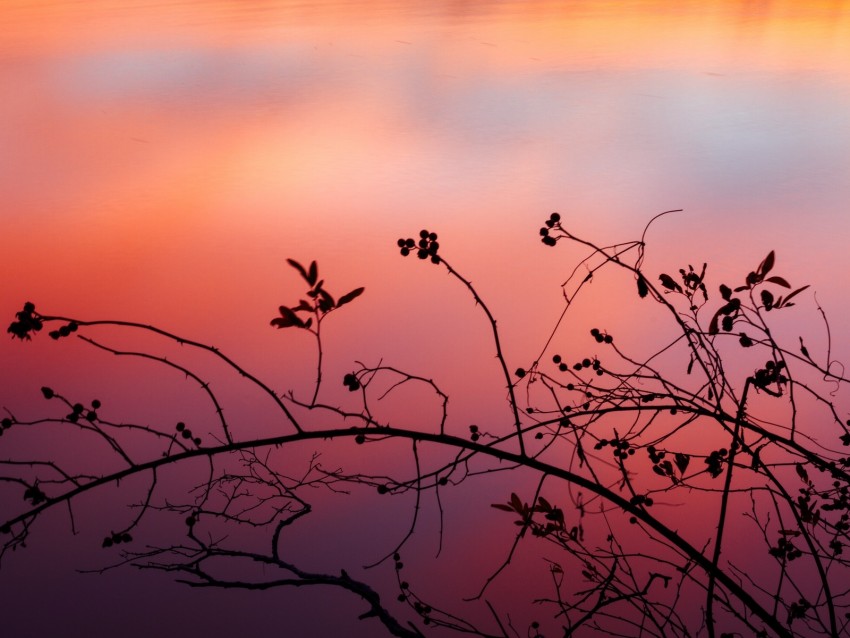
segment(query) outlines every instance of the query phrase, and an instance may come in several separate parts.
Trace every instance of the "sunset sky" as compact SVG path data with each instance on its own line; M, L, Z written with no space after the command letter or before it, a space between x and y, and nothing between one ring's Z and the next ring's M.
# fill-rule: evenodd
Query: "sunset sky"
M313 345L305 336L268 327L280 304L297 303L303 284L284 259L316 260L330 291L338 294L365 285L365 295L327 323L328 397L345 391L337 381L357 361L395 365L438 380L454 401L450 424L461 428L474 419L506 417L486 321L464 290L435 267L399 257L395 242L424 228L440 233L441 253L474 284L499 320L510 366L527 365L539 355L562 308L561 288L579 253L542 246L537 228L555 210L570 229L601 244L638 239L648 219L665 210L685 209L656 222L647 236L647 271L654 274L708 262L709 285L736 284L772 250L777 250L777 274L812 289L784 319L783 330L822 342L825 334L811 291L830 318L836 357L850 356L850 251L850 2L526 2L442 1L384 2L179 0L172 3L107 0L84 2L6 0L0 10L0 255L0 314L9 322L27 299L45 314L143 321L221 347L277 389L308 393L312 384ZM127 411L179 406L181 388L155 406L137 391L155 371L122 367L80 344L54 343L41 334L31 345L5 339L0 347L0 405L24 419L42 410L41 385L102 398ZM36 597L94 637L102 634L87 620L98 606L67 594L68 588L111 599L104 627L113 627L134 603L91 577L79 585L70 556L51 569L37 541L8 564L16 584L0 572L0 593L20 601L9 613L13 627L38 626ZM559 352L574 350L591 318L617 329L639 349L654 340L657 319L620 295L623 282L602 280L552 347ZM103 577L157 601L165 617L186 619L177 594L206 619L202 597L143 573ZM211 626L262 629L274 623L258 616L245 621L220 611L208 617ZM136 609L139 636L157 624ZM250 418L258 407L230 388ZM277 600L263 593L253 610Z

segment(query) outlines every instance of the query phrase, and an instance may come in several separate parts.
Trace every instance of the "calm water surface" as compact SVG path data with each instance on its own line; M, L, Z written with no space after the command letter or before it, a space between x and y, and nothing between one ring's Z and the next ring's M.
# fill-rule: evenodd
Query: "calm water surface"
M636 239L651 216L674 207L686 210L652 227L647 265L658 272L707 261L718 279L734 282L776 248L780 273L796 284L812 283L839 336L850 331L850 257L850 5L846 2L284 2L8 2L0 10L0 220L0 314L8 320L27 298L45 312L146 320L227 347L282 387L306 388L311 344L269 332L267 325L278 304L301 292L283 258L317 259L334 292L365 284L367 293L329 336L339 372L353 361L381 357L442 377L448 390L458 391L457 421L502 412L481 400L493 394L486 327L465 295L431 270L398 258L394 240L425 227L439 232L446 257L476 283L505 328L508 356L520 362L536 356L560 309L559 285L572 265L569 254L541 247L536 228L555 209L574 230L602 243ZM43 382L119 393L120 383L69 352L4 342L0 405L27 410ZM63 577L53 583L21 562L18 585L0 584L20 601L13 622L24 628L40 596L93 636L96 604L63 598L63 587L83 587L110 600L103 636L129 613L145 635L153 623L133 602ZM652 323L624 322L617 297L602 295L583 313L615 312L628 334L646 334ZM175 623L186 615L170 598L183 590L166 588L153 604ZM235 627L238 620L191 599L215 627ZM788 330L821 330L811 307L792 318ZM267 626L260 613L244 623L258 631ZM336 631L305 626L303 636ZM153 581L133 584L148 597Z

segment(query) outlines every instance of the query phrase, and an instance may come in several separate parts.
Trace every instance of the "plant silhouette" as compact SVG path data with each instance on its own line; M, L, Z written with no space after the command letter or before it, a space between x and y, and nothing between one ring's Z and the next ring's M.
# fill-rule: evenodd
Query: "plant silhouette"
M340 380L360 405L355 411L320 401L324 359L321 322L365 292L361 286L335 299L327 290L316 263L287 262L307 284L306 297L281 307L271 326L311 332L317 344L315 382L309 399L277 391L217 348L145 323L44 314L28 301L8 328L11 337L27 342L49 325L51 339L79 338L95 348L122 357L146 359L183 374L201 389L218 418L214 425L178 423L166 427L123 421L106 413L100 400L81 401L44 386L45 414L23 418L8 408L0 430L6 460L0 462L2 554L23 547L49 510L73 512L79 499L134 476L147 483L141 494L127 488L127 506L108 511L111 528L99 539L108 569L128 565L164 571L193 587L260 589L317 586L338 588L363 601L362 619L378 621L375 633L404 637L457 634L487 637L601 635L630 636L850 636L850 565L844 551L850 539L850 443L850 424L841 405L848 380L832 353L829 325L820 307L826 338L813 347L802 334L783 341L775 319L803 300L808 286L795 287L775 272L777 257L772 251L736 286L710 281L707 264L651 273L644 266L647 229L668 210L650 221L639 240L602 246L573 234L557 212L548 217L538 233L547 249L567 244L581 253L563 285L564 309L537 355L509 365L495 317L474 286L447 261L435 231L397 240L398 251L443 269L471 294L489 327L501 380L495 399L507 403L504 421L460 425L447 419L449 399L436 380L391 366L356 363ZM513 538L479 575L479 587L463 600L437 590L403 560L421 523L420 503L495 473L515 473L517 487L479 506L483 514L498 514ZM312 514L314 490L412 497L412 520L406 533L373 565L374 581L338 571L309 570L287 553L286 539L298 535L301 521ZM604 316L587 332L585 352L555 352L552 347L576 299L586 293L602 269L634 281L633 296L621 304L652 304L661 312L656 333L660 345L647 357L606 329ZM113 327L146 334L206 355L268 399L281 420L273 435L257 437L240 422L226 418L222 398L198 368L151 351L121 349L102 341L98 331ZM305 470L295 473L279 454L300 454L311 446L351 443L369 447L394 442L410 452L410 464L389 463L382 472L324 466L316 453L301 460ZM380 419L371 406L405 387L439 399L435 420L413 428ZM76 462L34 456L31 446L15 446L16 434L46 438L57 423L77 435ZM548 595L527 600L523 587L511 588L509 571L520 561L520 547L536 549L548 581ZM163 487L164 468L182 468L194 478L179 500ZM164 544L144 539L160 522L177 520L181 529ZM497 586L511 590L510 600L493 603L489 595ZM381 568L392 573L392 588L377 576ZM93 443L110 454L87 454ZM260 574L246 571L244 564L263 566Z

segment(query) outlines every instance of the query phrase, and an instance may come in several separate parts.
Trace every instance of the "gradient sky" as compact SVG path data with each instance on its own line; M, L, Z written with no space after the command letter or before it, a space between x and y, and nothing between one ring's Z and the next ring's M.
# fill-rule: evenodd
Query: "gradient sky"
M267 326L279 303L295 303L302 287L284 259L317 260L332 293L365 285L366 294L328 323L329 376L342 375L357 361L386 363L437 378L453 398L452 425L504 417L486 324L465 293L435 269L398 257L395 240L425 228L439 232L445 257L475 284L501 322L509 363L522 366L537 356L561 309L560 287L576 256L542 247L536 229L556 209L571 229L601 243L636 239L652 215L679 207L686 212L660 220L648 235L647 269L660 272L707 261L712 284L735 283L775 248L778 272L796 285L812 284L837 336L850 333L850 256L850 5L846 2L632 2L226 2L32 2L9 0L0 9L0 220L0 313L9 320L27 299L45 313L145 321L221 346L280 389L309 390L312 351L305 335L279 334ZM25 417L39 408L39 386L110 397L130 411L143 403L127 389L128 377L85 349L40 338L34 344L0 343L0 404ZM29 622L26 600L36 592L56 603L73 581L62 558L55 582L31 569L38 547L12 565L20 576L16 623ZM613 291L576 310L576 327L600 315L639 344L655 325L639 316L627 321ZM823 337L811 295L788 317L785 329ZM165 598L178 592L203 610L203 600L167 585L157 600L165 614L181 615ZM82 623L93 608L66 602L68 623ZM160 580L118 578L145 593ZM555 347L568 352L575 340L565 334ZM838 340L836 355L850 354L845 340ZM114 610L133 607L116 598ZM231 622L213 615L213 626Z

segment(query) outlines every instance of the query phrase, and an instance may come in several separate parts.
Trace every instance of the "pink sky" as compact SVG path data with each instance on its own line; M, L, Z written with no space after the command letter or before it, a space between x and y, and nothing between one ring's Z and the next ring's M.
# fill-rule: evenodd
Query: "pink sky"
M267 326L280 303L296 302L302 286L284 259L317 260L332 293L365 286L365 295L327 323L328 376L336 380L357 361L394 365L437 378L453 399L450 427L461 429L474 419L506 420L487 324L464 291L435 268L399 258L394 241L425 228L439 232L446 258L473 282L499 319L511 367L526 365L538 355L562 307L559 289L578 253L542 247L536 229L556 209L576 232L602 243L637 239L648 219L665 209L684 208L686 212L660 220L648 235L647 271L670 272L708 260L711 285L738 283L772 249L777 250L777 271L795 285L812 284L837 336L850 331L847 241L850 234L850 9L844 2L738 2L635 3L626 11L617 3L466 3L460 2L395 4L183 2L169 5L113 2L57 3L11 1L0 14L0 84L9 88L0 102L1 312L8 321L27 299L45 313L145 321L222 347L277 388L308 392L313 353L306 335L279 333ZM0 405L27 415L41 407L37 388L46 383L140 407L118 366L76 345L50 342L43 334L34 344L0 343ZM595 320L642 348L650 341L659 319L643 309L626 311L614 279L600 283L547 354L586 348L585 329ZM822 339L823 331L810 294L784 318L783 330ZM249 417L259 408L229 388ZM845 341L837 340L837 355L849 355Z

